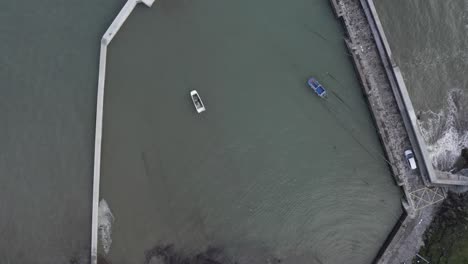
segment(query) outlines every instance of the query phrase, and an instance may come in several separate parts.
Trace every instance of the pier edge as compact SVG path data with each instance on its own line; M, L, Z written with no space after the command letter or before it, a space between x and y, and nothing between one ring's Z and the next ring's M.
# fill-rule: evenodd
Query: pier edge
M115 36L123 24L138 4L142 3L149 7L151 7L155 0L128 0L113 21L102 37L100 44L99 71L98 76L97 102L96 107L95 143L94 157L93 180L92 216L91 227L91 238L90 261L91 264L97 264L98 240L98 235L99 221L98 223L99 205L100 177L101 163L102 138L102 134L104 99L104 93L106 69L107 47Z

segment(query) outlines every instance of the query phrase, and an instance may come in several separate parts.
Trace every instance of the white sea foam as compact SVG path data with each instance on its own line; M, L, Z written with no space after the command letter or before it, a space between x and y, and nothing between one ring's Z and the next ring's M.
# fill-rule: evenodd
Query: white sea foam
M112 234L112 225L114 221L114 217L107 203L103 198L99 203L98 220L98 226L99 238L100 244L101 244L105 254L108 254L112 243L111 232Z
M438 112L428 111L421 114L422 118L419 124L423 135L428 146L428 150L431 156L433 165L437 168L443 170L447 170L454 164L455 160L459 157L461 149L468 146L467 119L466 106L464 106L464 101L465 95L461 89L454 89L449 91L444 108Z

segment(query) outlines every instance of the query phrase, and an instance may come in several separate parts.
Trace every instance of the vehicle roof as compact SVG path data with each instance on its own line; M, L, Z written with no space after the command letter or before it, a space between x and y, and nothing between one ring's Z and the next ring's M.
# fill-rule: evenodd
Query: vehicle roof
M404 154L406 155L411 154L414 152L411 150L405 150Z

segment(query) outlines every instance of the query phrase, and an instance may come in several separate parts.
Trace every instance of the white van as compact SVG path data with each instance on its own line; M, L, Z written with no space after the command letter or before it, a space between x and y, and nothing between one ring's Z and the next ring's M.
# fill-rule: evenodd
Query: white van
M417 166L414 155L412 151L413 150L406 150L404 153L406 159L411 170L413 170L417 169Z

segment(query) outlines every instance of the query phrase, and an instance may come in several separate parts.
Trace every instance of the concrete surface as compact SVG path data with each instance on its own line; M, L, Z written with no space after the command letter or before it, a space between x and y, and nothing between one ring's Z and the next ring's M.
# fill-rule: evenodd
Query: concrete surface
M411 123L411 112L409 115L407 105L414 114L409 97L402 96L400 86L406 91L399 69L393 61L389 47L379 21L375 22L373 16L378 14L372 12L367 0L330 0L332 6L346 30L345 42L354 64L370 109L390 167L396 182L401 187L404 194L402 204L406 212L397 224L375 259L376 263L401 263L400 260L410 260L414 257L422 243L422 236L426 228L432 220L436 207L445 197L446 189L429 187L426 166L431 163L420 150L417 158L422 169L413 171L409 169L403 154L404 150L412 148L416 152L422 147L418 144L422 137L414 129ZM378 31L382 29L382 34Z
M102 132L103 117L104 93L106 69L107 47L128 17L136 6L137 4L142 3L149 7L151 7L155 0L128 0L124 6L106 31L101 40L99 66L98 82L97 101L96 107L95 146L93 180L92 218L91 235L91 264L97 264L98 238L98 226L99 228L98 217L99 201L101 158Z
M361 4L364 10L377 45L382 61L384 65L399 108L400 109L404 124L408 133L419 168L426 186L464 185L468 185L468 177L460 175L452 175L445 173L436 171L433 166L427 148L425 141L421 133L413 106L403 78L399 68L393 60L391 50L378 15L374 5L373 0L361 0Z

